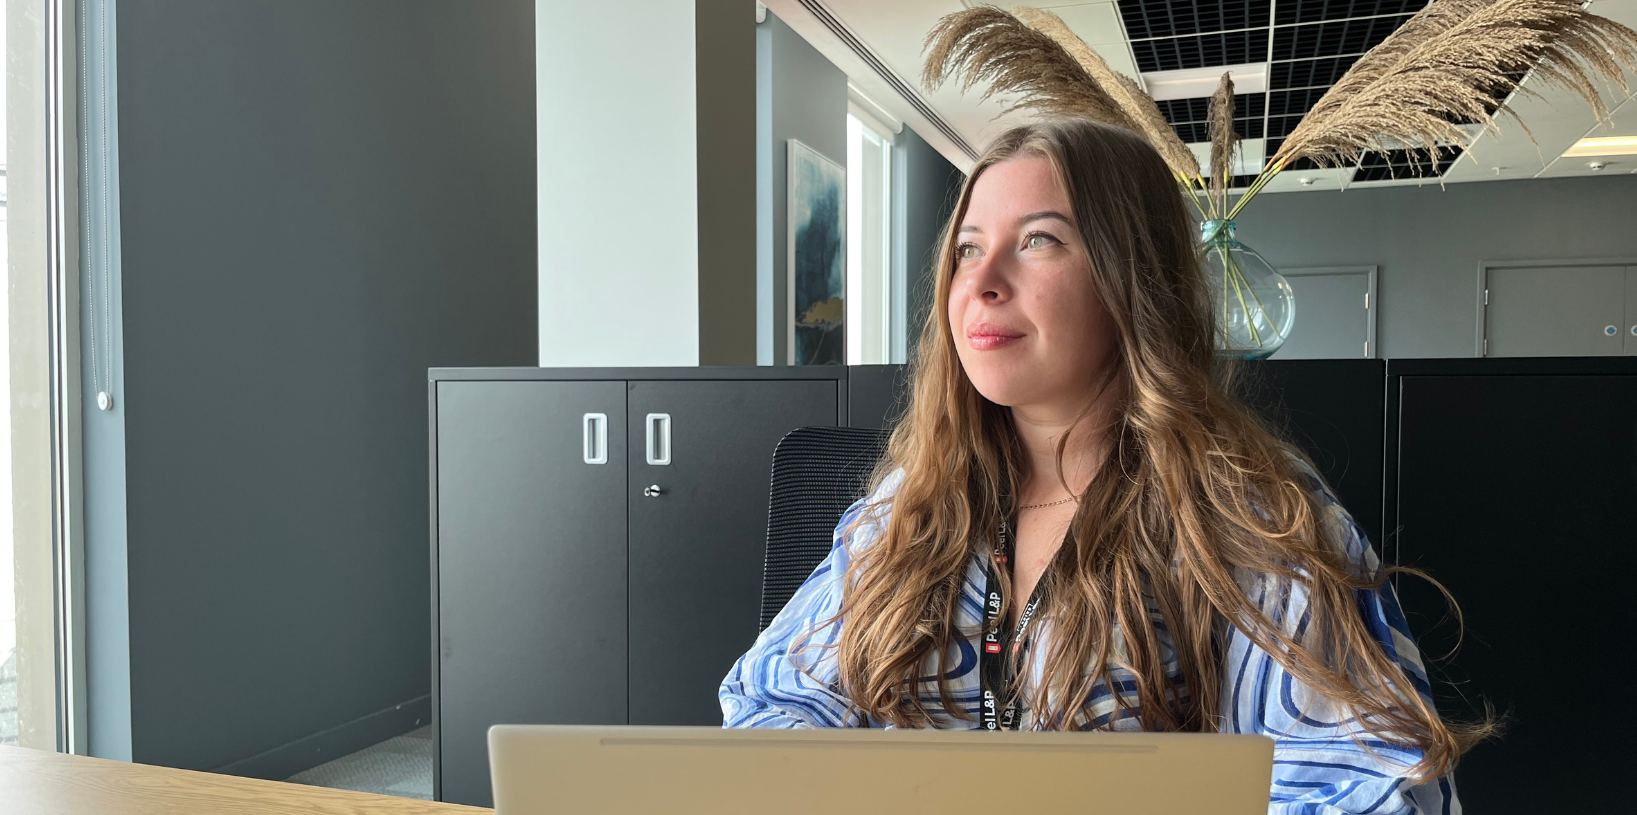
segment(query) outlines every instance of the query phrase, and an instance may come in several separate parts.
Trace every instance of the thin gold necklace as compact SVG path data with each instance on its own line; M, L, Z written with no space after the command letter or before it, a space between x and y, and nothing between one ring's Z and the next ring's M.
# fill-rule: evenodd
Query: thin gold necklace
M1018 507L1019 510L1057 505L1076 500L1077 497L1072 495L1068 498L1062 499L1055 501L1036 504L1022 505Z

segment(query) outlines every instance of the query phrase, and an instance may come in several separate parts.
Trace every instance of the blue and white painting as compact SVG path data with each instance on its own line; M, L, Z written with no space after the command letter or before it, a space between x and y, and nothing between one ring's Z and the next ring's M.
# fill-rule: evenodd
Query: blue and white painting
M846 175L844 168L793 138L788 143L788 239L788 257L790 304L789 364L796 365L846 365L844 316L845 254L844 227L845 223Z

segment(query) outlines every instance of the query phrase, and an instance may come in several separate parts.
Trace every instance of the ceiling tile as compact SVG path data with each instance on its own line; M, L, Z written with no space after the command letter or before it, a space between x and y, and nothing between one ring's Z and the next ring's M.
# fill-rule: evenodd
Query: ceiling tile
M1117 8L1113 2L1103 2L1054 7L1050 8L1074 33L1087 43L1096 46L1114 43L1125 44L1125 34Z
M1594 0L1586 10L1632 28L1637 28L1637 0ZM1627 95L1622 93L1616 88L1605 86L1602 95L1606 103L1612 108L1623 102ZM1626 77L1628 87L1637 90L1637 75L1627 72Z
M1354 171L1352 167L1283 172L1273 179L1263 188L1264 192L1281 192L1343 189L1350 180ZM1312 184L1303 184L1302 179L1310 179Z
M1581 138L1592 137L1627 136L1637 136L1637 100L1626 100L1612 111L1608 121L1595 123Z
M1474 154L1469 152L1462 155L1444 175L1444 179L1451 182L1460 182L1531 178L1538 174L1540 167L1538 163L1534 166L1522 166L1514 165L1499 169L1492 165L1487 165Z
M1276 7L1274 23L1280 25L1314 22L1350 18L1398 14L1418 11L1427 4L1427 0L1281 0Z
M1357 60L1359 55L1276 62L1271 64L1269 82L1272 89L1286 89L1320 87L1327 89L1346 73Z
M1132 48L1139 67L1144 73L1252 63L1266 58L1269 30L1264 28L1228 32L1145 40L1133 39Z
M1210 117L1210 97L1205 97L1159 100L1156 105L1168 122L1174 124L1207 122ZM1238 119L1263 117L1264 94L1235 94L1234 99L1234 113L1233 118Z
M1594 0L1587 9L1591 12L1631 27L1637 27L1637 0Z
M1109 66L1113 70L1141 82L1141 75L1128 47L1123 42L1115 44L1093 45L1093 49L1101 56Z
M1600 175L1627 174L1637 170L1637 156L1629 155L1620 156L1559 158L1537 175L1541 178ZM1592 163L1602 164L1601 169L1592 169Z
M1406 20L1409 16L1392 16L1335 21L1275 28L1271 58L1277 60L1306 59L1364 53L1382 41Z
M1253 28L1267 28L1272 0L1217 0L1213 2L1199 2L1195 0L1122 0L1118 4L1129 36L1134 40L1155 37L1168 37Z
M1272 116L1297 115L1305 115L1329 89L1320 87L1280 91L1275 91L1268 94L1267 113Z
M1541 171L1571 145L1596 125L1596 118L1586 103L1573 93L1547 87L1532 77L1523 84L1530 93L1515 93L1507 104L1517 118L1503 112L1497 119L1495 127L1485 132L1472 142L1468 158L1452 169L1461 178L1508 178L1533 176Z
M1568 157L1560 156L1548 164L1540 173L1540 177L1553 177L1621 173L1627 173L1637 170L1637 154L1600 156L1592 155ZM1587 137L1637 136L1637 100L1627 100L1613 111L1608 122L1597 122L1574 141ZM1603 165L1600 169L1592 169L1593 162Z

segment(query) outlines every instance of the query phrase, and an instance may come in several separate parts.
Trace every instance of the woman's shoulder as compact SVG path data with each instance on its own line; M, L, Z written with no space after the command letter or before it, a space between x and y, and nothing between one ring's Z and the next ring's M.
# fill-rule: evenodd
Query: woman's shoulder
M1297 483L1324 505L1340 505L1330 486L1308 457L1294 448L1286 447L1286 454Z
M1331 544L1336 547L1346 562L1352 564L1364 574L1374 574L1380 566L1367 535L1354 519L1330 485L1306 455L1293 449L1288 451L1294 480L1310 496L1320 524Z
M906 469L900 466L894 469L881 479L880 483L866 496L865 501L873 503L884 503L888 504L901 486L906 476Z
M863 497L855 501L842 515L836 527L833 544L838 547L845 545L854 554L871 543L883 533L891 513L894 498L905 478L905 468L898 467L887 474Z

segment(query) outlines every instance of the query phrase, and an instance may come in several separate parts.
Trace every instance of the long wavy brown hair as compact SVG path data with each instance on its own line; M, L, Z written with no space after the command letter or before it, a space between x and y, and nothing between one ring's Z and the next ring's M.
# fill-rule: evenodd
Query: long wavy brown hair
M1298 468L1308 460L1234 398L1233 370L1214 356L1216 325L1183 197L1161 157L1140 137L1110 125L1068 118L1019 127L999 137L970 172L940 242L932 302L912 363L912 398L873 477L875 487L900 467L904 471L881 535L855 555L838 619L845 620L836 650L841 687L858 711L900 727L932 727L942 715L970 716L952 702L945 675L952 644L973 635L955 622L962 589L973 556L985 556L1014 489L1026 481L1028 461L1008 410L977 392L959 362L946 306L956 262L956 235L977 179L989 166L1018 157L1041 156L1053 165L1071 203L1096 290L1113 319L1127 388L1111 430L1110 450L1081 499L1063 544L1043 576L1042 624L1050 626L1043 681L1025 693L1038 728L1084 727L1082 708L1099 683L1114 690L1117 667L1136 677L1135 691L1114 692L1117 719L1135 716L1146 731L1216 731L1224 635L1233 624L1296 679L1351 715L1376 739L1421 749L1424 759L1411 770L1422 779L1444 774L1482 730L1446 724L1374 638L1360 612L1354 592L1379 588L1390 569L1365 570L1349 560ZM1248 575L1307 595L1306 626L1277 622L1236 578ZM1155 612L1178 652L1181 681L1168 677ZM921 695L934 682L945 715L930 712ZM1062 479L1065 433L1057 448L1058 479Z

